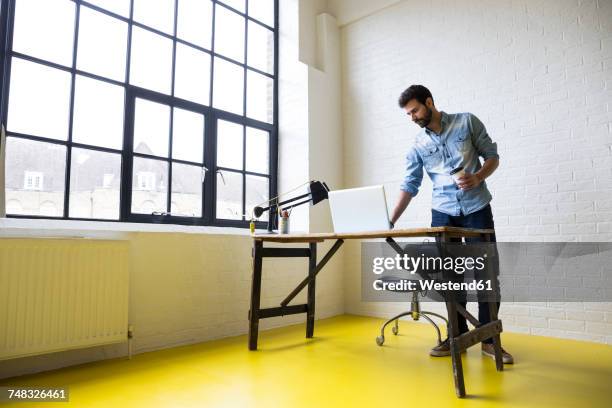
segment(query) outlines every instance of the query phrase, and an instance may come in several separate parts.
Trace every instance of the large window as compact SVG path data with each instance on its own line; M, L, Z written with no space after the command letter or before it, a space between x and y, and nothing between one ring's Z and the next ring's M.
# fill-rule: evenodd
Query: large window
M276 195L277 147L278 0L3 0L0 44L7 44L1 55L2 83L0 114L7 131L6 168L7 216L236 226L247 227L254 206Z

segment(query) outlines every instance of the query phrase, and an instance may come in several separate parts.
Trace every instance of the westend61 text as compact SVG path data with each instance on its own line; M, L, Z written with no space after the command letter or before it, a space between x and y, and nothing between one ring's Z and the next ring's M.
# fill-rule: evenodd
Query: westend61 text
M447 291L475 291L492 290L492 285L490 280L481 280L469 282L437 282L433 280L422 280L416 281L403 279L398 281L388 282L379 279L373 282L373 288L377 291L409 291L424 290Z

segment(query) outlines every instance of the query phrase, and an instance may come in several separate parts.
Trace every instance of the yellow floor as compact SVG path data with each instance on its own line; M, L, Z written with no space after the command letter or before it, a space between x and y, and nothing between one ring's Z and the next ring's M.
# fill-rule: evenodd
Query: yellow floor
M450 358L431 358L427 353L434 340L434 331L427 325L401 321L399 336L388 333L384 347L378 347L374 342L382 320L364 317L342 316L316 322L315 339L305 340L303 324L262 332L259 341L260 351L248 352L245 336L137 355L130 361L123 359L88 364L41 374L0 381L0 385L56 386L69 384L71 402L53 406L88 407L326 407L437 407L460 406L491 407L502 406L525 407L612 407L612 347L598 344L508 333L503 334L504 347L514 354L517 363L500 373L496 372L493 361L481 355L478 345L469 350L463 361L468 399L460 400L455 397L451 372ZM17 403L16 407L34 406L27 403Z

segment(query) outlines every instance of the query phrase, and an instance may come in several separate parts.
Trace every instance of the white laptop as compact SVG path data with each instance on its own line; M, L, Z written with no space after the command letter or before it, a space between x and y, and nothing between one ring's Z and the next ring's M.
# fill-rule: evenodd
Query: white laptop
M329 201L333 223L335 233L343 233L386 230L390 230L389 218L384 189L382 185L373 186L341 190L329 191Z

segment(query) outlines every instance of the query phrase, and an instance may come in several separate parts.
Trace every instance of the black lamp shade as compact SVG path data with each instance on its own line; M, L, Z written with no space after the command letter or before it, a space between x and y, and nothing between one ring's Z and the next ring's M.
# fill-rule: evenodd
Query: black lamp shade
M329 189L324 182L314 181L309 184L309 189L311 196L312 201L312 205L316 205L319 202L324 200L328 198L328 193Z

